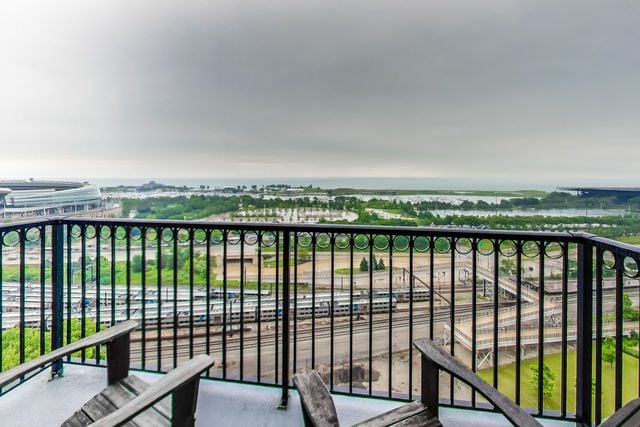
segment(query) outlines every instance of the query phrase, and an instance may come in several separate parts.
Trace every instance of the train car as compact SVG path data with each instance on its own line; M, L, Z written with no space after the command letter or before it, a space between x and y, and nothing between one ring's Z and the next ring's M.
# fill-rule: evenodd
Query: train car
M413 289L413 302L424 301L428 301L430 296L430 290L425 287L417 287ZM409 302L411 299L411 290L404 288L402 289L397 289L392 292L392 298L396 298L398 302L403 303ZM386 291L378 291L373 294L378 297L384 297L388 298L390 292Z
M147 327L153 327L158 325L170 327L191 325L205 326L208 320L210 325L220 325L224 323L251 323L259 320L267 322L283 318L282 301L277 304L275 298L266 298L258 305L256 300L245 300L243 305L237 300L213 300L207 305L204 300L155 302L151 299L130 303L127 310L123 305L97 307L93 305L85 306L85 317L95 321L99 318L101 324L106 325L129 318L144 322ZM348 295L337 295L332 302L325 297L315 301L311 298L301 298L291 301L291 318L296 320L334 316L361 315L394 312L398 303L394 294L391 298L378 294L370 298L367 294L359 294L352 297ZM39 310L27 310L28 321L35 324L39 321ZM79 317L82 310L81 304L73 304L70 308L72 317ZM12 327L17 321L17 316L9 316L5 313L5 327Z

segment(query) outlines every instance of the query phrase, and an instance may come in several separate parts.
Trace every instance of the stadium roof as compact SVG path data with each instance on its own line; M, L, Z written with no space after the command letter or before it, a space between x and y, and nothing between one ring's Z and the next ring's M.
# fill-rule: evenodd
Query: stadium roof
M80 188L86 185L86 184L80 182L62 181L31 180L30 180L0 180L0 188L5 189L9 189L14 191L31 190L40 190L45 189L56 190L56 191L69 189Z
M628 201L632 199L640 197L640 187L559 187L558 190L575 191L582 197L615 197L621 201Z
M604 191L625 192L640 192L640 187L558 187L559 190L580 191Z

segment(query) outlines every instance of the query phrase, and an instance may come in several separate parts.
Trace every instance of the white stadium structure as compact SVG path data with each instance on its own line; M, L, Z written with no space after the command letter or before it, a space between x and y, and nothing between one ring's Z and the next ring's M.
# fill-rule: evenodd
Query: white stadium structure
M61 215L92 211L102 207L101 193L98 187L87 183L59 181L43 181L30 179L32 180L0 180L0 217L23 217L47 215Z

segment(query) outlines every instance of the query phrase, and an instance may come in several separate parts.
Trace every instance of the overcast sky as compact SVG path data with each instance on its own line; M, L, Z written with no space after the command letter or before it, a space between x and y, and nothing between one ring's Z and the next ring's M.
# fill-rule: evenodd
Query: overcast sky
M105 0L52 1L2 0L0 4L0 177L5 178L34 177L248 177L353 176L444 177L541 181L620 180L640 186L640 4L636 1L435 1L317 0L213 1Z

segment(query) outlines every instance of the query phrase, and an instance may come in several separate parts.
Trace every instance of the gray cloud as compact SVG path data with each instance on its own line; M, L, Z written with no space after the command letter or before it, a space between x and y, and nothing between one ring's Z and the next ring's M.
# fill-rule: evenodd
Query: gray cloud
M5 176L165 177L262 176L443 176L482 179L525 177L548 180L636 179L635 160L640 153L640 55L635 45L640 36L640 7L630 1L610 5L597 1L566 2L530 1L463 3L411 1L378 2L364 1L191 1L83 2L79 0L48 5L45 1L3 2L0 6L0 165Z

